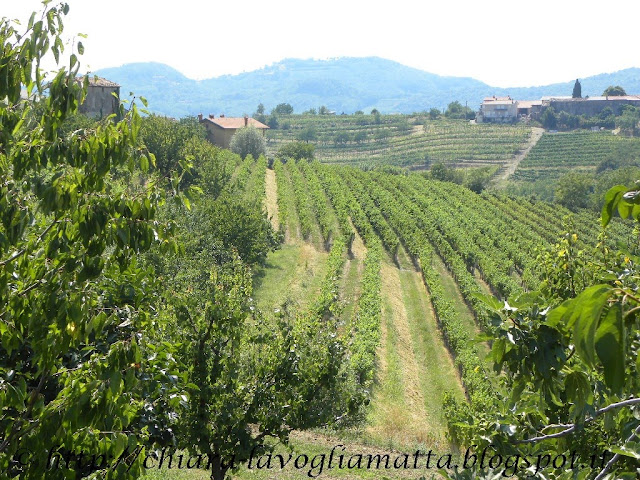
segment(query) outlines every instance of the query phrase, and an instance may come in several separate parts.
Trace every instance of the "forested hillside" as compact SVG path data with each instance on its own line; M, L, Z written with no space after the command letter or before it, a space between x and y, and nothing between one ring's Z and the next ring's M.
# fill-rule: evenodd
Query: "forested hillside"
M291 103L296 114L324 105L330 110L350 114L358 110L369 111L374 108L384 113L412 113L436 108L442 110L451 102L456 100L476 110L484 98L492 95L507 96L521 100L532 100L551 95L571 95L574 79L562 83L536 87L498 88L469 77L446 77L412 68L378 57L319 60L286 59L258 70L197 81L186 77L167 65L155 63L140 63L102 69L93 73L119 83L123 92L133 91L148 98L152 112L177 118L198 113L234 116L252 112L256 105L263 103L269 111L284 102ZM601 95L609 85L622 85L630 95L640 93L638 70L633 68L581 79L583 96Z

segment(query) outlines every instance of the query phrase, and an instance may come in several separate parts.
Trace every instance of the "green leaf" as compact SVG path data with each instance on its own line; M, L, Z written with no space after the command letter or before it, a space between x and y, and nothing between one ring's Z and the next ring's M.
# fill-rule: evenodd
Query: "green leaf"
M575 404L582 408L591 396L591 388L589 380L584 372L577 371L573 371L567 375L565 379L565 389L568 399Z
M84 53L84 45L79 41L77 46L78 52L81 55L85 54Z
M597 354L601 361L604 367L605 384L616 392L620 392L624 385L625 375L625 330L622 318L622 308L620 304L616 302L609 310L597 329L595 336L595 346Z
M590 287L585 290L572 301L573 305L572 312L564 317L569 328L573 327L573 342L579 355L589 366L593 367L595 363L595 334L602 311L613 291L609 285L603 284Z
M491 310L496 312L501 311L504 306L504 302L503 302L492 296L483 294L476 292L471 292L471 296L477 299L486 305Z
M612 217L614 209L616 208L621 199L623 194L627 189L625 186L619 185L613 187L607 192L601 214L601 218L602 226L606 227L610 221Z

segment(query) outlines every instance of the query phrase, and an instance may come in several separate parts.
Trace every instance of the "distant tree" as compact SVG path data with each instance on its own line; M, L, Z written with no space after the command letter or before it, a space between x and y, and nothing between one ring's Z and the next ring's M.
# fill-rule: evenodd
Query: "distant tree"
M379 115L379 111L375 108L371 110L371 115Z
M278 115L289 115L293 113L293 107L288 103L279 103L275 108L273 112L274 113Z
M342 131L338 133L337 133L334 138L334 144L337 145L344 145L348 142L350 141L350 137L347 132Z
M297 135L297 139L299 140L307 143L316 141L318 137L316 129L312 126L309 126L304 129Z
M569 209L575 211L580 208L586 208L590 202L590 196L594 187L594 180L591 174L580 172L570 172L559 178L554 195L555 201Z
M438 118L440 118L441 114L440 110L436 108L431 108L429 111L429 115L430 119L434 120Z
M252 155L255 159L262 155L266 154L266 142L264 136L259 130L252 126L248 126L237 131L234 135L230 144L230 150L244 158L248 155Z
M555 110L551 107L546 108L541 117L541 122L544 128L549 129L555 129L557 126L557 118Z
M411 126L407 121L403 119L396 125L396 128L399 134L408 134L411 130Z
M316 108L312 107L307 111L303 112L304 114L315 115L317 114L317 112Z
M605 96L627 96L626 92L623 87L619 86L610 86L606 88L602 95Z
M445 117L455 119L473 119L475 116L475 112L467 106L463 106L459 101L454 101L449 104L445 113Z
M276 115L272 113L268 118L267 121L267 125L272 129L278 129L279 125L279 123Z
M365 131L361 130L355 134L353 139L356 143L360 144L366 141L367 137L367 135Z
M450 182L460 184L462 184L464 176L462 172L448 167L442 162L437 162L432 165L429 173L431 178L437 180Z
M323 105L318 110L319 115L328 115L329 113L329 111L327 107Z
M639 131L638 123L640 122L640 110L632 106L628 106L628 107L624 109L622 114L615 119L616 126L626 133L627 133L633 136L637 135Z
M309 160L310 161L314 159L315 145L301 142L290 142L283 145L279 148L276 156L282 160L290 158L297 161L303 159Z
M581 91L581 85L578 79L576 79L576 81L574 85L572 94L572 98L582 98Z
M380 128L375 131L375 136L376 141L383 142L384 142L388 139L389 135L390 135L388 130L384 128Z
M362 115L365 113L361 110L358 110L354 112L354 115Z
M255 113L253 114L253 118L262 123L265 124L267 123L267 117L265 113L265 109L264 104L260 103L257 108Z

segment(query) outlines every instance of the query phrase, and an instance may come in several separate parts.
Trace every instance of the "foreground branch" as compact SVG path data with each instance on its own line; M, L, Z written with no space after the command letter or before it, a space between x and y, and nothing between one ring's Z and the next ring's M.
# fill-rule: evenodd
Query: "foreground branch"
M563 437L572 433L579 427L575 424L566 424L561 427L568 427L566 429L556 433L513 442L516 444L526 444ZM599 416L611 410L636 404L640 404L640 398L632 398L627 400L611 404L596 411L592 417L586 419L583 425L589 423L594 420Z

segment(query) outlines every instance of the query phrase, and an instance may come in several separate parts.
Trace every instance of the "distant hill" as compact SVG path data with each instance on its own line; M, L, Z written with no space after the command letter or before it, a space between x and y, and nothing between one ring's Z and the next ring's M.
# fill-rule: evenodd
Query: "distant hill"
M190 79L171 67L158 63L137 63L99 70L94 73L120 84L123 97L130 92L147 97L151 111L168 116L179 117L201 113L234 115L251 114L261 102L268 112L279 103L286 102L293 106L296 113L323 105L336 112L352 113L357 110L369 111L374 107L383 113L410 113L435 107L442 108L455 99L476 109L484 97L494 95L509 95L517 99L537 99L545 95L571 95L575 78L563 83L537 87L495 88L473 78L441 76L405 66L396 62L376 57L323 60L287 59L261 69L236 75L227 75L200 81ZM629 94L640 93L640 68L631 68L617 72L581 79L583 95L600 95L608 85L622 85Z

